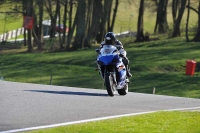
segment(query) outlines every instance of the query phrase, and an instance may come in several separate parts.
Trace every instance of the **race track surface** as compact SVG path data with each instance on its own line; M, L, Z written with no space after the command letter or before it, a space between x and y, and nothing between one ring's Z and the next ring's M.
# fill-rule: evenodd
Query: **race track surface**
M187 98L167 96L148 94L137 93L133 93L129 92L126 96L120 96L117 94L113 97L108 97L106 90L101 90L85 88L66 87L60 86L43 85L26 83L21 83L4 81L0 81L0 132L10 130L41 126L75 121L111 116L133 113L164 110L182 108L191 108L195 107L200 108L200 99Z

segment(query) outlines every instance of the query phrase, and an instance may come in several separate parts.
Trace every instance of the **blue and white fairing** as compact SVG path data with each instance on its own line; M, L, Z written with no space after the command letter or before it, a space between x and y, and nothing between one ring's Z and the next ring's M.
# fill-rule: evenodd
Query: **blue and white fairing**
M116 47L112 45L104 45L102 49L101 49L99 54L97 58L97 61L99 65L103 66L112 65L116 66L117 69L119 74L119 82L120 82L124 81L123 85L125 83L126 75L126 69L122 61L122 58L118 55L120 54Z
M119 52L115 46L109 45L104 45L102 49L100 50L100 54L98 55L97 60L98 61L100 65L116 65L121 62L121 59L119 55Z

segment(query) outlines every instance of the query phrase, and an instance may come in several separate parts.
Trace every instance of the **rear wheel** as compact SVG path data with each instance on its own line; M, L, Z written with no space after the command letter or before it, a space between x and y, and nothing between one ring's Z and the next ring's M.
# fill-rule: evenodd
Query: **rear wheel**
M125 88L119 89L117 90L119 95L126 95L128 92L128 83L125 83L127 84L123 87Z
M109 73L108 73L106 74L105 75L105 83L107 91L109 96L114 96L116 88L116 85L114 81L114 77Z

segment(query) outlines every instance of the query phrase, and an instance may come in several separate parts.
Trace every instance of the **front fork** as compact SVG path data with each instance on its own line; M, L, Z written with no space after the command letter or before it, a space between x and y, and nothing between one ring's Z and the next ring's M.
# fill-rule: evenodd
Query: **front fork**
M103 73L107 74L105 73L110 73L110 74L114 80L115 85L117 86L117 80L115 79L117 79L116 75L116 71L115 66L113 66L112 71L112 72L107 71L107 66L105 66L105 72Z
M116 79L116 73L115 66L113 66L112 70L113 68L112 72L107 71L107 66L105 66L104 71L104 73L102 73L101 68L101 66L97 63L98 68L99 72L99 73L104 81L105 74L109 73L113 78L114 80L114 82L117 86L117 79L116 81L117 77Z

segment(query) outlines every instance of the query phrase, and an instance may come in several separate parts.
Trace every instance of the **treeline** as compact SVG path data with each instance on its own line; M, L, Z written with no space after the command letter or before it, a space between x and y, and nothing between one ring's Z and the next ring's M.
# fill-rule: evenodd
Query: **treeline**
M113 31L118 10L119 5L122 0L0 0L0 4L11 3L15 3L15 7L11 11L20 13L26 16L32 17L34 21L34 25L32 29L27 29L27 37L24 33L25 42L28 46L28 50L30 53L33 49L33 45L37 46L37 50L42 50L45 44L43 37L43 27L42 23L44 18L44 15L48 15L51 21L50 30L50 40L55 38L57 19L59 26L64 23L64 29L69 28L68 34L65 29L61 36L59 31L59 45L60 49L69 50L75 50L86 47L90 47L94 41L101 42L106 32ZM136 42L146 41L150 38L144 34L144 26L143 21L145 12L145 8L149 7L145 5L149 5L156 13L156 20L155 27L153 33L163 34L168 33L169 27L167 18L167 14L168 6L170 5L173 18L173 26L172 33L169 37L176 37L181 36L180 28L184 12L187 12L187 20L186 25L185 36L187 41L200 41L200 0L192 0L192 2L196 2L197 7L192 7L191 4L191 0L130 0L126 0L126 2L131 4L135 2L133 1L139 2L138 12L133 14L139 13L137 15L137 31ZM198 17L198 25L196 30L196 34L193 39L189 40L188 30L190 11L197 13ZM34 41L31 39L34 38Z

